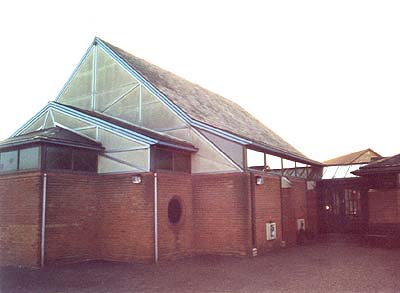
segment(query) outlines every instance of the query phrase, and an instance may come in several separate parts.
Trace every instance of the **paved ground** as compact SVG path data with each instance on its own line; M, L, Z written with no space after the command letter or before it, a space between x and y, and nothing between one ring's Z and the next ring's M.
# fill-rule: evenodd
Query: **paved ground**
M144 265L103 262L94 262L37 270L6 268L0 269L0 286L1 292L102 292L277 292L281 291L292 292L325 292L329 291L352 292L400 292L400 249L368 248L352 242L333 240L329 240L294 248L289 248L273 252L261 257L253 258L218 257L199 257L154 265Z

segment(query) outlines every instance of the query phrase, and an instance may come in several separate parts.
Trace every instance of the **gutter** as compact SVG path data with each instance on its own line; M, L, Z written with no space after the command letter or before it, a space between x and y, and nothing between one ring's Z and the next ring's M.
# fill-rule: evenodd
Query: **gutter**
M47 179L47 173L44 173L43 178L43 183L42 202L42 216L41 235L41 267L44 267L45 255L45 236L46 216L46 207Z

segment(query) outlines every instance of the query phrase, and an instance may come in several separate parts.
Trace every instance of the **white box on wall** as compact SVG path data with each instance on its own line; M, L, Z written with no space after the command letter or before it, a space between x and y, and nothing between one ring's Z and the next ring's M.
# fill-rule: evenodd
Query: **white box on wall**
M297 228L298 232L300 230L305 230L305 220L303 219L297 219Z
M266 240L275 240L276 238L276 223L266 223Z

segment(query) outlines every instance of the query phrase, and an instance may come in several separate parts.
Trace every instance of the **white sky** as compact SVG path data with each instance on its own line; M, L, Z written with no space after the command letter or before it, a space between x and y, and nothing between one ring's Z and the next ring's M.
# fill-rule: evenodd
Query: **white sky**
M1 109L0 120L0 140L8 137L50 101L54 100L96 35L131 53L237 102L249 112L310 158L321 161L369 147L385 156L400 153L400 137L397 133L400 119L400 1L250 1L117 1L20 1L14 0L0 2Z

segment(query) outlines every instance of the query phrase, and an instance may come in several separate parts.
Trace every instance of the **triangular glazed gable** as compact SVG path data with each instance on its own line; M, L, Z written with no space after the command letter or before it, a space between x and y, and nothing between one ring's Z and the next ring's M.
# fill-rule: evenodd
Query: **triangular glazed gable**
M156 97L112 57L96 43L91 46L88 52L67 84L62 91L57 100L60 103L86 110L95 111L114 118L130 123L158 131L188 127L188 125Z
M201 156L193 162L193 166L196 170L197 162L207 158L210 163L203 163L199 165L199 172L215 171L240 170L239 166L214 145L209 143L207 138L199 134L195 135L192 132L192 127L174 110L157 96L153 94L154 90L149 89L147 83L143 77L132 68L128 71L119 60L106 45L95 40L94 44L90 48L71 78L57 99L60 103L100 113L129 123L174 136L187 141L196 141L204 147L197 153Z

